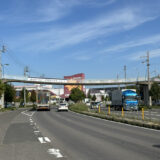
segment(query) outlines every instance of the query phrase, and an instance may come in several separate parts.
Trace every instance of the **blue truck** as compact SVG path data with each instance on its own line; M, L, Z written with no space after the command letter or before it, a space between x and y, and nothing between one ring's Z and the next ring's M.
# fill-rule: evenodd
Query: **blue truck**
M121 110L123 106L124 111L125 110L138 110L138 96L135 89L123 89L121 90L116 90L112 91L111 100L112 98L112 108L113 106L115 110Z

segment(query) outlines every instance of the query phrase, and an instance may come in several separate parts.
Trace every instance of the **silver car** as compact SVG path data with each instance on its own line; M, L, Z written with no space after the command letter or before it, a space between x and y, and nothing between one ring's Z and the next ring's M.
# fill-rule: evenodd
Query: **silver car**
M58 111L68 111L68 105L65 103L60 103L58 106Z

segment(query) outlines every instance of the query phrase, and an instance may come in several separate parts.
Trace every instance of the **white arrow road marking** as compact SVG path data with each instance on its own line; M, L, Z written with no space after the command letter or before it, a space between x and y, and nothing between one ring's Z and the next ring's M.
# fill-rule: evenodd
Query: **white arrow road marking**
M60 152L60 150L58 149L51 148L50 150L49 148L47 152L50 154L52 154L56 156L56 158L62 158L63 156Z
M48 137L44 137L44 138L46 142L51 142L51 141Z
M25 112L27 112L27 110L22 112L21 113L30 117L32 117L35 112L31 112L30 114Z
M38 139L40 142L41 143L50 143L52 141L47 137L38 137Z
M38 137L38 139L40 142L41 143L46 143L46 140L45 142L43 137Z

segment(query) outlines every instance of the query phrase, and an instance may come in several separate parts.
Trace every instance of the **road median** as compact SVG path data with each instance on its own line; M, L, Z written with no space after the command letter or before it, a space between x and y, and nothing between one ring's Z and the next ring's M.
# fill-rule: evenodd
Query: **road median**
M133 125L141 127L144 127L153 129L160 130L160 123L153 122L149 121L142 120L129 118L117 116L116 115L112 115L104 114L103 112L101 113L92 112L85 104L79 103L80 104L76 104L69 106L69 109L74 112L94 117L108 120L122 123Z

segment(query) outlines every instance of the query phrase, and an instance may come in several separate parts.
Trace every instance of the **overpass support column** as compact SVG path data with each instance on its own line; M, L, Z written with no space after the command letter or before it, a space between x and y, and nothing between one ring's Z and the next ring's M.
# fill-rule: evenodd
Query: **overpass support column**
M148 85L143 85L143 91L144 99L144 103L147 107L149 104L149 99L150 97L149 96ZM151 100L150 101L151 103Z
M1 57L1 53L4 53L6 51L5 46L2 46L2 50L0 50L0 79L2 82L2 68ZM1 107L4 108L4 92L3 92L0 98L1 100Z

